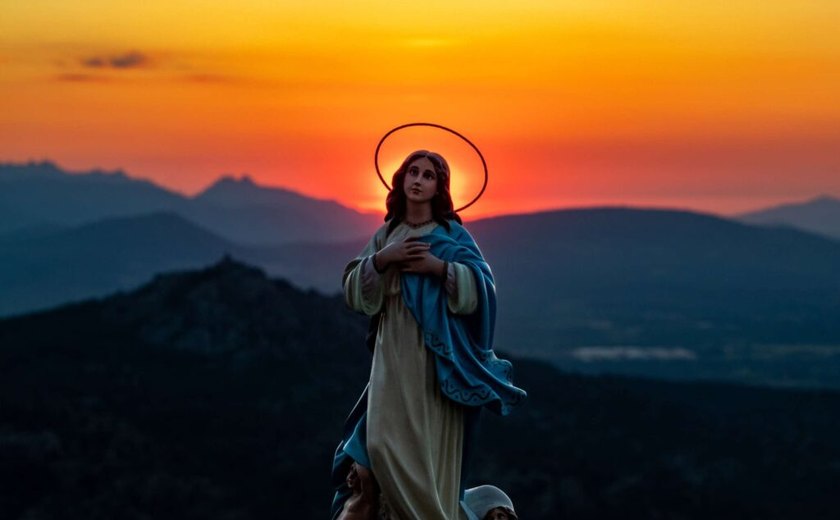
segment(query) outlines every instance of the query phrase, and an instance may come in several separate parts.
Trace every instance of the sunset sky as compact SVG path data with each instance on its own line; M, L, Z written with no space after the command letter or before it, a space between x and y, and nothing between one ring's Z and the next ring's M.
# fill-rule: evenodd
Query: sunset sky
M250 174L256 181L370 210L382 208L384 192L373 170L373 151L380 137L392 127L412 121L429 121L451 126L474 140L486 156L492 174L486 195L465 217L594 204L619 204L692 208L724 214L822 194L840 195L840 1L712 0L702 2L582 1L325 1L303 2L251 0L230 1L0 0L0 162L50 159L69 170L118 169L190 195L224 174ZM465 144L438 131L407 130L386 143L381 160L389 174L412 148L439 149L452 163L456 204L470 198L480 187L480 164Z

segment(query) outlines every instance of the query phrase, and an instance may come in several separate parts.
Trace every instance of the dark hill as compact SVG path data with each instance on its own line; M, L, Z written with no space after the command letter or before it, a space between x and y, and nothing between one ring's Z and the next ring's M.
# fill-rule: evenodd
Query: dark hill
M174 213L158 213L132 217L118 217L58 231L48 232L26 238L0 240L0 285L4 288L0 299L0 314L11 314L35 308L42 308L74 300L107 294L116 290L133 288L147 280L153 273L166 270L194 268L233 250L234 245Z
M11 315L40 310L71 301L102 296L117 290L132 289L158 272L175 269L195 268L209 263L227 253L261 266L269 272L293 281L299 287L316 287L327 293L336 293L340 288L341 270L348 259L354 257L363 246L360 242L325 244L308 242L270 246L246 246L231 242L175 213L163 212L126 217L115 217L69 228L30 230L0 237L0 315Z
M701 377L732 377L744 380L821 384L838 380L840 361L832 357L827 364L820 354L804 360L791 360L792 371L785 373L784 362L773 368L752 362L771 353L764 352L753 359L751 350L773 345L840 345L840 242L792 229L763 228L706 215L680 211L598 208L501 217L468 224L494 270L499 298L499 343L522 354L583 366L569 354L582 346L683 348L698 361L646 365L639 370L676 374L679 369Z
M0 322L0 517L5 518L326 518L330 496L328 477L331 456L344 416L362 388L369 369L369 356L362 344L366 321L346 310L340 298L301 292L246 265L226 259L206 269L163 274L138 290ZM493 482L510 492L523 519L702 518L836 518L840 511L834 488L840 475L840 443L835 442L840 420L840 395L831 392L776 390L712 384L683 384L564 374L542 363L516 360L516 379L531 395L522 408L506 419L485 416L470 484Z
M367 323L344 309L343 300L298 291L283 281L269 281L261 271L227 259L205 270L163 275L134 292L0 322L0 518L31 516L42 518L184 518L265 518L295 509L298 518L320 518L328 507L329 451L340 434L342 419L363 387L368 353L361 343Z
M738 219L748 223L765 225L786 226L824 235L840 240L840 199L827 195L822 195L803 202L786 204L750 212L740 215Z

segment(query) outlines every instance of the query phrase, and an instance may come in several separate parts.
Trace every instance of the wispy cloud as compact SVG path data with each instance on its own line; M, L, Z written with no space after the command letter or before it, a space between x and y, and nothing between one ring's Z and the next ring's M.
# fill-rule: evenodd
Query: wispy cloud
M193 73L182 76L183 81L197 83L220 84L233 84L240 83L241 80L232 76L210 73Z
M262 86L275 87L275 82L267 81L247 75L232 74L227 71L220 70L219 64L204 56L186 56L164 51L152 53L134 50L124 53L75 53L74 57L55 58L51 64L57 69L57 74L50 76L52 80L64 82L117 83L129 81L145 81L180 82L209 85L250 86ZM142 71L143 75L122 74L133 70ZM221 62L221 70L227 63Z
M90 56L81 60L82 65L89 68L102 68L123 69L140 68L149 66L151 59L146 55L136 51L131 51L123 54Z
M59 74L53 77L57 80L64 82L95 82L100 83L109 81L108 79L101 76L89 74L79 73L66 73L62 74Z

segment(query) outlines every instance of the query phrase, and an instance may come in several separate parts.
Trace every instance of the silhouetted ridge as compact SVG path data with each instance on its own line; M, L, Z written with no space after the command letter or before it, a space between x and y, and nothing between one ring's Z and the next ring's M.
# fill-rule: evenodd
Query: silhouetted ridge
M0 257L4 258L0 270L0 314L43 308L70 301L105 295L117 290L131 289L149 280L154 273L205 265L226 253L236 252L235 245L175 213L169 212L158 212L138 216L116 217L66 229L54 230L48 229L39 234L20 237L8 237L0 243Z
M29 161L25 163L12 163L0 162L0 181L20 178L25 177L31 178L36 177L55 178L59 178L67 174L51 161L43 160L45 161Z
M160 274L147 284L134 291L103 301L103 319L135 327L143 341L151 345L204 352L263 351L285 357L311 354L315 345L321 352L333 350L332 341L323 339L324 320L328 318L331 327L356 331L361 321L345 311L342 299L325 297L313 292L301 292L286 281L269 279L263 270L240 262L227 255L218 262L204 269Z
M574 370L628 372L668 378L725 378L762 384L836 386L840 380L840 271L840 242L792 229L765 228L704 214L670 210L622 208L587 208L491 218L474 222L468 226L494 271L499 304L496 343L519 354L547 359ZM655 360L633 356L653 354L650 348L661 349ZM685 357L666 360L671 353ZM605 357L587 357L594 352Z
M502 234L528 229L533 230L525 236L533 237L538 235L537 231L547 229L558 238L569 239L591 236L605 240L616 238L636 239L648 236L661 236L672 238L668 233L676 231L684 234L687 230L702 237L709 232L719 233L723 230L750 232L751 228L740 223L709 214L682 210L654 209L619 207L593 207L587 208L547 211L534 213L486 218L469 224L470 229L479 233L486 228Z
M840 204L840 198L835 197L831 195L826 194L822 194L817 196L810 200L810 204L820 204L818 205L827 204Z
M175 212L232 242L253 245L272 245L302 241L321 242L352 239L369 235L380 225L380 218L375 215L362 214L335 201L312 198L283 188L258 185L248 174L237 178L230 175L222 177L196 196L188 197L159 186L150 181L134 178L121 171L108 172L99 170L69 173L50 162L0 165L0 234L22 234L25 230L85 224L118 216L134 216L162 211Z
M790 203L745 213L736 217L745 222L764 225L786 226L835 238L840 238L840 199L827 194L823 194L803 202Z
M310 199L298 193L283 188L258 185L250 175L244 175L237 177L230 175L224 175L193 198L197 202L205 202L230 207L266 204L297 204L304 201L314 202L314 199Z
M111 172L100 170L69 173L50 162L22 164L0 164L0 213L11 212L12 219L0 221L0 233L23 229L35 225L70 226L88 223L107 217L133 215L159 211L175 211L184 206L185 197L169 191L147 180L129 177L121 170Z
M88 236L99 241L109 236L128 242L153 239L159 239L163 248L167 242L171 248L173 238L178 237L181 241L187 236L196 239L219 242L226 242L223 238L200 226L173 211L157 211L146 214L116 217L97 221L82 225L68 231L63 231L57 234L73 235L73 239L83 239Z
M337 353L337 347L330 333L340 329L348 337L362 335L364 320L346 310L342 298L323 296L313 291L303 292L281 279L269 279L261 269L240 262L227 255L216 263L203 269L162 273L146 284L134 290L99 299L75 303L21 318L54 321L58 324L34 333L49 339L73 315L73 330L89 327L92 334L101 329L110 329L129 343L207 353L255 352L260 351L282 357L303 356L313 363L312 352Z

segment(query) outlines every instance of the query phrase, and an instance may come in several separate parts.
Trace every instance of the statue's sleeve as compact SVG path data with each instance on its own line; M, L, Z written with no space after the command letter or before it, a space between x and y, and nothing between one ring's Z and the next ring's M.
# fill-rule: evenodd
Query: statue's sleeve
M373 267L372 256L380 249L378 246L381 239L381 233L377 232L357 258L350 262L345 269L343 280L343 286L346 304L353 310L369 315L373 315L380 311L383 303L383 285L382 276Z
M476 283L474 275L471 269L463 264L454 262L448 264L448 269L445 287L448 294L448 307L450 311L455 314L469 314L475 311L478 303L478 299Z

